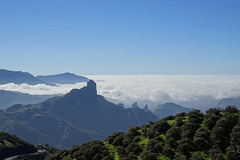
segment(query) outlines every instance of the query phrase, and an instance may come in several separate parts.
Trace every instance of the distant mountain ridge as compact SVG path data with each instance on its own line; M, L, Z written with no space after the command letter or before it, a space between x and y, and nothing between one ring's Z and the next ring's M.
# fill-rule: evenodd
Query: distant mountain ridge
M4 109L11 106L15 104L34 104L39 103L51 97L57 96L55 95L32 95L24 93L19 92L15 92L11 91L0 90L0 109Z
M48 75L44 76L40 75L35 77L35 76L27 72L17 71L13 71L2 69L0 69L0 84L14 83L15 84L21 84L25 83L31 85L44 84L48 85L65 84L73 84L83 82L87 82L89 79L85 77L76 75L72 73L67 73L69 72L53 75Z
M76 75L72 73L66 72L66 73L51 75L49 75L45 76L41 75L35 77L37 78L48 83L53 84L73 84L81 82L88 82L89 80L88 78L81 76Z
M170 102L168 103L164 103L166 104L159 105L151 109L152 112L160 119L170 115L176 115L178 113L184 112L186 113L192 110L194 110L193 108L189 108L181 106L177 104Z
M48 84L45 82L40 80L31 74L27 72L17 71L11 71L3 69L0 69L0 84L4 84L11 83L19 84L26 83L30 85L43 84Z
M158 121L157 117L151 113L139 108L130 108L126 109L105 100L104 96L97 95L96 84L94 81L90 80L87 84L87 86L80 89L74 89L65 95L51 98L41 103L33 105L14 105L0 112L0 130L9 133L17 135L17 136L34 144L49 144L58 148L68 148L75 144L81 144L88 141L96 139L102 139L113 132L122 131L127 131L131 125L138 126L149 122L150 121Z
M240 97L236 97L238 98L224 98L220 100L216 106L217 107L221 108L225 108L230 105L230 106L234 106L233 105L239 108L237 109L240 109Z

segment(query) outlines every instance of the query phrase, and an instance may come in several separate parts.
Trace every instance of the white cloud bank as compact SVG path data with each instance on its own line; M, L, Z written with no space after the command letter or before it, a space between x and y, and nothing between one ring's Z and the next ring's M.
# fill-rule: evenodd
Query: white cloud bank
M240 97L240 75L93 75L87 77L97 82L98 88L98 93L103 95L108 99L116 103L123 102L128 105L131 105L134 101L138 101L140 105L149 104L151 108L158 104L163 103L170 102L174 102L190 107L209 107L215 105L219 99L231 97Z
M173 102L190 107L209 107L215 105L219 99L231 97L240 97L240 75L88 75L87 77L94 80L97 84L98 94L103 95L107 99L115 103L119 103L122 102L128 106L137 101L141 107L146 104L153 107L160 103ZM75 88L81 88L86 85L86 83L68 84L66 85L50 86L42 84L36 85L30 85L24 84L18 85L11 83L3 85L0 85L0 89L5 90L17 91L25 93L42 95L45 94L64 94Z
M72 89L78 89L84 87L82 86L86 86L86 83L84 83L68 84L53 86L43 84L33 85L29 85L25 83L18 85L19 84L9 83L8 84L0 85L0 90L5 90L14 91L31 94L34 95L49 95L60 94L64 94L68 93Z

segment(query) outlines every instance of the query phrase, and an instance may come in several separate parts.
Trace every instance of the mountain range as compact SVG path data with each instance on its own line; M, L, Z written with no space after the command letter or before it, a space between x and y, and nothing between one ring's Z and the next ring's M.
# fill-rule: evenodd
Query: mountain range
M73 84L81 82L87 82L90 80L87 78L82 76L74 75L76 74L66 72L66 73L59 74L53 75L42 76L42 75L37 76L35 77L45 82L52 84Z
M49 85L62 84L73 84L81 82L87 82L89 79L85 77L76 75L72 73L68 73L68 72L60 74L43 76L42 75L36 76L33 75L27 72L17 71L13 71L2 69L0 69L0 84L5 84L9 83L20 84L25 83L30 85L43 84Z
M158 119L155 115L150 112L146 112L142 109L138 108L124 108L107 101L102 95L97 95L96 84L94 81L90 80L87 84L87 86L80 89L74 89L65 95L51 98L38 104L30 105L14 105L4 110L0 111L0 130L8 133L16 135L21 138L28 141L33 144L46 144L46 143L58 148L68 148L75 144L81 144L88 141L96 139L102 139L113 132L122 131L127 131L132 126L138 126L151 121L157 121Z
M31 74L27 72L17 71L11 71L3 69L0 69L0 84L5 84L10 83L19 84L26 83L30 85L43 84L47 84L46 82L42 81Z

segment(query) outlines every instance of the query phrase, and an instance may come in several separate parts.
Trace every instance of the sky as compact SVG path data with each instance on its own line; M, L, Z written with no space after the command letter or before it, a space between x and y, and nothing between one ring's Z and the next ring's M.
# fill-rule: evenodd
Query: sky
M66 72L70 72L82 75L110 75L161 74L240 74L240 0L234 0L153 0L123 0L119 1L107 0L53 0L49 1L45 0L38 1L26 0L0 0L0 68L12 70L17 70L26 71L36 75L45 75Z

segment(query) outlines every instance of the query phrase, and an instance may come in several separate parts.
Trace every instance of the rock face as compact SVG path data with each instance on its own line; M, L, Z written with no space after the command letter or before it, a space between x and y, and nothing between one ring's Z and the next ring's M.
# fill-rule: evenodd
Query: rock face
M96 84L93 80L89 80L87 83L87 87L86 87L88 90L89 94L97 95L97 91Z
M96 84L94 81L90 80L87 84L87 86L80 89L74 89L67 94L63 96L51 98L41 103L34 105L16 105L8 108L0 113L0 130L8 132L17 135L17 136L34 144L45 144L47 143L58 148L68 148L75 144L75 145L95 139L103 139L108 135L114 132L123 131L127 131L130 126L139 126L147 123L150 121L158 121L157 117L151 113L137 107L125 109L108 101L101 95L97 95Z
M145 105L143 109L144 109L145 112L150 112L149 107L148 109L148 105Z

